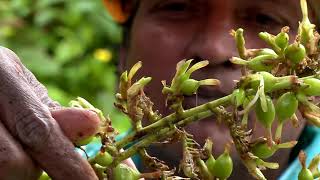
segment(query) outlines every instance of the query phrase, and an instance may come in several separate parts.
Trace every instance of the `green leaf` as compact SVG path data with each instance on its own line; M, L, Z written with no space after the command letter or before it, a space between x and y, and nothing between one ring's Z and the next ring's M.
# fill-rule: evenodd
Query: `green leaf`
M74 38L70 38L60 42L57 46L55 50L55 60L62 64L66 63L70 61L74 58L78 58L82 55L84 51L84 47L82 45L80 41Z
M60 66L51 59L45 51L45 50L39 47L26 47L20 49L16 51L24 65L34 73L38 76L43 77L53 77L60 73Z
M61 10L52 8L46 8L37 12L35 16L34 17L34 22L36 25L41 27L47 25L51 23L56 19L57 19L57 14L60 14Z

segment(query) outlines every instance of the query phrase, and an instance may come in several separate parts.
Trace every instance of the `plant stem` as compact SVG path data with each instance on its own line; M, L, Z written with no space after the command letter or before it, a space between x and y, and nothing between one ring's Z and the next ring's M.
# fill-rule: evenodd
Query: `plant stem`
M287 77L283 77L279 78L280 82L277 83L273 86L271 91L275 91L283 89L289 89L293 87L297 82L298 78L295 76L285 76Z
M178 115L175 113L169 115L147 126L142 128L138 131L134 131L130 134L121 140L115 143L115 146L119 149L120 149L127 145L128 143L138 139L144 136L149 133L151 133L155 131L155 129L166 127L180 121L193 115L213 109L219 106L226 106L230 104L232 95L231 94L226 96L212 101L196 107L189 109L190 110L185 110ZM292 88L292 87L297 81L297 80L296 76L289 76L285 77L279 78L280 81L273 86L271 90L272 91L276 91L282 89L287 89Z
M231 95L229 95L216 100L212 101L202 105L183 111L181 115L179 115L180 119L177 119L177 114L175 113L169 115L152 124L147 126L143 128L139 131L134 131L127 136L121 140L115 143L115 146L119 149L123 148L123 147L129 143L142 137L149 133L154 132L154 130L158 128L162 128L171 124L173 124L182 119L184 119L199 113L208 111L209 110L219 106L224 106L230 104L231 100Z
M148 147L151 144L162 140L173 135L176 131L176 129L173 125L173 127L167 127L148 135L138 142L126 150L120 153L115 159L112 165L110 166L115 166L122 161L130 157L136 153L140 149ZM203 119L208 117L212 115L216 112L218 112L214 109L212 110L208 110L194 115L190 117L184 119L176 123L176 127L183 127L195 121Z
M184 111L181 115L180 118L183 119L193 116L196 114L212 109L219 106L224 106L230 104L231 99L231 95L229 95L224 97L223 97L204 104ZM154 130L154 129L165 126L169 124L175 123L175 122L180 120L177 118L176 114L174 113L163 118L156 122L141 129L141 132L147 133L155 131Z
M115 159L111 166L115 166L121 162L122 161L132 156L139 150L142 148L148 147L151 143L155 142L159 139L163 137L164 133L167 136L171 136L174 132L175 134L175 129L171 129L167 127L161 130L157 133L153 133L147 136L142 140L138 142L126 150L120 153Z
M232 95L227 96L223 97L193 108L184 111L178 114L176 113L171 114L159 120L158 121L140 129L141 130L134 131L123 139L115 143L115 147L120 149L127 145L128 143L133 142L137 142L126 150L118 154L114 160L111 166L115 166L124 160L132 156L137 153L140 149L148 147L150 144L164 140L169 137L176 133L176 127L178 128L183 127L193 122L212 116L213 114L217 114L221 113L221 109L217 107L221 106L225 107L230 105L231 101ZM296 83L297 79L295 76L290 76L281 78L279 82L275 84L271 91L276 91L282 89L286 89L291 88ZM255 174L258 179L262 179L264 178L260 171L252 167L247 169L252 170L251 174ZM231 127L235 122L231 123L229 118L225 118L227 119L222 119Z

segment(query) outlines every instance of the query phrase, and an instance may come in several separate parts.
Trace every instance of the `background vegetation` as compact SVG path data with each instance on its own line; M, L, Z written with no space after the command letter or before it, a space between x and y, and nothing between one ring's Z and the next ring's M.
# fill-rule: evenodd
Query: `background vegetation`
M101 0L0 0L0 45L7 47L16 52L23 62L47 88L51 97L66 107L70 100L78 96L84 97L91 102L97 107L103 110L105 114L109 114L113 120L114 126L121 132L125 131L129 126L129 121L113 108L113 103L117 79L116 70L117 46L121 41L121 28L113 22L104 8Z

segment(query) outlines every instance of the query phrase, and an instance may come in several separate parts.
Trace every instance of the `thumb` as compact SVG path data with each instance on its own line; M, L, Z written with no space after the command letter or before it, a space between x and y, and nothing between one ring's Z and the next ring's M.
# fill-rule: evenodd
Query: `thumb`
M66 136L74 143L78 141L86 138L96 134L98 132L100 124L100 120L96 112L89 110L77 108L60 108L62 109L58 109L50 110L51 113L53 118L57 121L60 127Z

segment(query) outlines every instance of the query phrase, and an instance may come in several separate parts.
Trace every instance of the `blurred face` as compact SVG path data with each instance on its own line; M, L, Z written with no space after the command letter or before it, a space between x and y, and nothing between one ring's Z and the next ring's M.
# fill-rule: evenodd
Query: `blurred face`
M256 35L261 31L267 31L274 34L278 33L282 27L287 25L291 27L291 32L292 37L296 32L296 28L301 17L299 4L299 0L265 0L261 1L237 0L141 0L130 33L130 42L123 59L126 70L138 60L143 61L142 75L154 77L152 83L147 87L146 92L151 98L155 104L155 108L159 109L162 114L171 113L164 105L164 98L161 94L162 87L161 80L165 80L169 83L175 72L176 63L183 59L192 59L196 62L202 60L210 60L210 65L194 74L194 79L216 78L221 81L221 86L217 88L210 88L206 87L199 90L197 100L195 96L185 98L185 108L189 108L229 94L235 86L235 82L240 76L240 68L227 61L230 57L237 56L234 40L229 34L229 30L241 27L245 29L246 44L247 48L267 47ZM188 131L195 135L195 139L202 143L206 137L211 136L214 142L214 151L216 155L222 152L225 144L231 139L227 128L217 123L213 118L197 122L187 127ZM152 153L162 159L177 164L181 158L177 156L180 146L176 144L164 147L158 146L151 148ZM284 130L283 141L297 139L301 129L294 131L285 131L292 125L287 125ZM287 161L289 151L281 151L274 156L283 168ZM236 165L239 161L234 153L236 179L247 174L246 170L241 170L241 166ZM266 176L272 179L278 177L280 171L277 170ZM264 130L258 126L255 136L264 135Z

